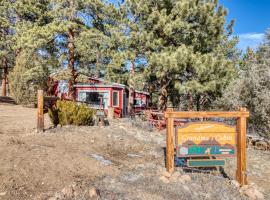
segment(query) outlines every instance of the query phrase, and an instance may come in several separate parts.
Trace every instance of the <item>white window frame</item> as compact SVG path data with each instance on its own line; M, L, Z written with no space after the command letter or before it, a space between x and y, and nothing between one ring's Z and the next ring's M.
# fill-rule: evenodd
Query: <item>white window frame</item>
M93 92L104 93L108 93L108 103L107 107L111 106L110 105L110 98L111 100L110 95L110 90L94 90L89 89L85 90L81 90L77 93L83 92L81 93L84 93L91 92L89 93ZM109 108L104 108L107 109ZM79 97L79 94L78 95Z
M120 102L119 95L119 91L112 91L112 107L119 107L120 105L119 100ZM114 93L117 93L117 105L114 105Z

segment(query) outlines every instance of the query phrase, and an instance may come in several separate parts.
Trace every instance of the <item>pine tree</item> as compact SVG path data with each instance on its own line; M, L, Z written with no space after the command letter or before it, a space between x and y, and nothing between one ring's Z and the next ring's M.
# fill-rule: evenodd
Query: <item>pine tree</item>
M110 59L110 34L109 29L115 22L114 17L116 13L116 10L114 6L110 4L106 4L100 0L87 0L83 1L65 0L52 0L52 14L55 26L58 27L56 33L59 39L57 45L63 60L64 61L68 60L67 67L70 73L69 82L69 93L71 98L75 98L73 85L77 82L78 73L77 69L87 69L93 75L99 77L105 73L105 68L104 66L108 64Z
M12 16L11 8L10 6L11 2L7 0L3 0L0 4L0 75L2 82L2 96L6 96L7 95L7 91L8 73L11 69L13 65L14 61L14 54L12 49L14 45L13 35Z
M231 82L228 88L224 92L222 98L217 100L217 104L222 108L226 110L230 109L232 110L236 109L240 107L246 107L251 113L249 120L249 123L255 132L262 136L270 137L270 81L270 31L267 31L266 38L265 42L258 47L257 51L254 51L249 48L243 57L242 65L240 73L238 78Z
M11 94L18 103L23 103L27 104L36 101L36 90L39 88L46 89L47 80L49 73L49 67L52 67L54 58L50 51L54 40L54 36L50 22L52 21L49 12L49 0L30 0L26 1L10 1L11 13L14 13L14 33L13 37L15 44L13 48L15 56L15 65L13 71L9 74Z
M111 4L106 4L101 1L86 1L83 6L84 8L82 11L86 17L84 19L85 28L79 33L75 41L79 56L80 67L85 68L94 76L98 78L105 76L107 67L111 62L114 52L115 47L112 36L112 31L118 24L118 19L120 15L117 9Z
M229 26L227 31L224 30L226 11L218 2L213 0L204 1L190 0L147 1L141 0L129 0L127 3L136 22L140 26L139 32L148 65L145 73L152 82L151 85L155 85L160 96L159 101L159 108L164 110L167 107L169 96L171 100L185 95L189 100L189 106L192 110L195 102L198 110L208 106L220 93L234 75L235 69L235 57L237 57L235 49L235 40L229 40L229 36L231 32L231 26ZM230 46L232 50L224 49Z

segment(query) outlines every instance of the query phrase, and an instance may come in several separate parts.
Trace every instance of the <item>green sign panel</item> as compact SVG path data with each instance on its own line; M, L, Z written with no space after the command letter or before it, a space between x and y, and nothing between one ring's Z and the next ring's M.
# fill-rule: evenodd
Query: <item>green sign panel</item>
M201 160L197 159L198 160L194 159L195 160L189 160L187 161L188 167L208 167L223 166L225 165L225 160L219 159L212 159L214 160L206 159Z

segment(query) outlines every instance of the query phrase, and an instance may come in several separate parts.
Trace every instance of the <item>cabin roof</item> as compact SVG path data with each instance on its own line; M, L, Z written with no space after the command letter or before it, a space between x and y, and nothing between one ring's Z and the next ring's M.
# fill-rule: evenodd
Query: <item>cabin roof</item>
M96 83L91 84L87 83L80 83L73 86L76 88L90 88L88 87L97 88L113 88L128 89L128 87L126 85L115 83L104 84ZM134 92L146 95L150 95L149 93L144 91L139 91L137 90Z
M90 87L105 88L109 88L111 87L124 89L126 86L122 84L115 83L107 84L91 84L87 83L87 84L80 83L73 86L75 87L79 87L86 88Z

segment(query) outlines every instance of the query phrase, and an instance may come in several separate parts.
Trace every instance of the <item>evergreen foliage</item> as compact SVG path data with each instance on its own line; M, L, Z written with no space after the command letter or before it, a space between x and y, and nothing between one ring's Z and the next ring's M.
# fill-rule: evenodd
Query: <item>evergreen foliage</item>
M67 125L86 126L93 125L94 120L95 110L90 108L85 105L77 105L75 102L71 101L57 101L56 105L53 108L49 109L49 115L52 122L55 126L59 124L62 126Z
M255 132L256 132L262 136L270 137L270 31L266 35L266 40L263 44L259 46L258 50L255 52L249 49L245 55L242 64L242 69L239 74L239 77L235 81L231 82L229 87L224 91L222 99L220 99L216 102L225 110L231 109L232 110L236 109L240 107L246 107L251 113L249 120L250 124Z
M11 94L14 98L17 103L28 105L36 102L36 91L41 88L45 90L47 90L48 86L48 81L49 71L46 64L48 62L39 59L34 57L33 58L32 62L23 56L28 56L21 52L19 57L18 55L16 59L16 64L13 71L9 74L10 84Z
M14 25L12 20L13 18L13 14L11 11L11 1L9 0L2 0L0 3L0 79L2 82L2 87L5 87L8 81L8 74L11 70L14 64L14 59L15 55L13 50L14 42L13 36L14 34L14 29L13 25ZM0 94L5 96L7 91L6 90L4 91L3 89L3 93L2 94Z
M75 95L73 85L88 78L86 75L105 78L105 80L129 85L130 93L135 90L145 90L150 92L153 103L158 105L159 109L163 110L172 105L182 110L201 110L214 109L221 106L225 109L235 109L240 106L247 106L252 114L250 120L254 128L264 135L269 135L270 125L269 97L270 33L267 33L265 43L255 52L249 48L241 60L239 52L236 47L237 38L232 37L233 21L225 29L227 10L219 4L218 0L127 0L117 6L102 0L1 0L0 5L0 74L5 83L8 75L11 94L18 103L27 104L36 102L36 89L48 90L48 76L55 71L58 79L65 79L69 81L69 94L72 99ZM58 109L49 111L51 116L58 112L57 117L53 119L54 123L79 125L88 124L92 121L92 111L87 110L85 106L78 106L70 102L58 103ZM129 105L133 102L131 98Z
M14 14L13 25L14 23L14 31L12 37L14 41L13 49L15 56L14 70L9 75L11 94L18 103L27 104L36 102L36 93L37 89L42 89L46 90L50 68L54 67L55 57L51 52L53 46L52 42L54 37L50 30L52 27L48 25L52 21L49 14L49 1L45 0L30 0L28 1L10 1L10 12Z
M127 5L134 19L134 23L138 24L139 28L138 32L138 37L141 41L143 51L147 61L146 75L149 81L149 87L155 87L155 91L159 91L159 109L166 109L169 97L175 107L179 102L179 97L186 97L190 105L189 110L194 108L193 104L196 104L197 110L208 108L212 101L221 95L222 89L226 87L235 74L236 59L235 39L230 40L229 37L231 33L231 25L229 25L227 31L224 30L226 10L215 1L179 0L160 1L128 0Z

